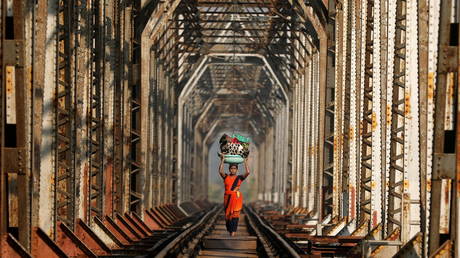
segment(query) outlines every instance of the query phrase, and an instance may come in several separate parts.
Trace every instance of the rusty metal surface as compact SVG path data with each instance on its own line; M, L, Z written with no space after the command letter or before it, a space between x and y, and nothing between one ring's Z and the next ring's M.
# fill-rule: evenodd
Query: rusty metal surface
M1 244L0 251L0 256L3 257L19 258L32 257L32 256L15 238L9 234L7 235L2 235L0 241L0 246Z
M414 254L422 256L432 255L445 238L454 243L458 237L458 179L455 173L457 162L454 148L458 82L458 47L453 39L458 6L452 2L383 0L367 1L318 1L314 2L269 0L207 1L68 1L58 0L31 2L4 0L1 4L1 83L1 202L2 216L0 234L11 233L33 256L37 245L44 248L49 256L62 256L50 239L58 239L65 250L83 255L91 249L98 254L120 254L127 248L133 248L132 254L145 250L158 230L175 231L201 208L188 201L207 198L209 160L216 159L210 145L224 131L239 129L254 139L254 196L279 206L275 212L262 214L282 234L304 234L304 239L295 239L300 247L312 238L327 235L350 235L371 240L399 241ZM321 253L343 253L356 247L317 244L311 251ZM377 256L395 255L397 246L383 246L370 248ZM50 238L36 237L43 233Z
M96 257L96 255L76 236L69 227L62 223L58 223L57 227L56 238L56 243L68 256L72 257L81 256L92 257Z
M435 107L434 114L435 119L434 128L433 153L444 153L446 144L445 125L447 89L447 74L455 70L457 60L453 58L454 54L457 49L449 45L449 27L450 21L448 17L453 10L450 2L441 2L438 9L441 15L436 15L439 19L432 22L439 23L437 28L439 32L438 53L434 58L437 58L437 65L436 74L432 74L435 80L433 83L433 91L435 98L434 103ZM433 173L431 183L430 221L429 234L429 250L428 255L432 255L438 248L440 244L440 237L439 233L440 227L442 196L442 180L437 175Z
M74 44L75 36L70 29L74 27L74 17L75 7L72 2L66 1L59 1L56 7L58 11L57 16L57 52L56 60L58 68L56 72L57 74L55 108L56 115L55 120L56 125L55 132L56 141L55 148L55 217L56 221L61 221L73 228L75 217L75 161L73 158L75 151L75 100L75 85L72 66L75 59ZM57 230L57 222L54 229Z
M454 253L454 250L451 250L454 248L452 243L450 240L446 240L437 250L434 251L432 255L428 256L431 258L448 258L453 257Z
M83 242L85 246L87 246L94 254L99 256L101 255L105 255L109 254L111 250L110 247L105 244L103 240L100 239L98 235L94 233L92 229L80 219L78 219L76 224L75 231L75 236Z
M44 231L39 228L34 228L32 231L32 237L31 252L32 256L37 257L41 256L48 257L53 257L63 258L68 256Z
M423 257L423 234L420 232L417 234L403 246L401 248L393 257L409 257L407 258L414 257Z

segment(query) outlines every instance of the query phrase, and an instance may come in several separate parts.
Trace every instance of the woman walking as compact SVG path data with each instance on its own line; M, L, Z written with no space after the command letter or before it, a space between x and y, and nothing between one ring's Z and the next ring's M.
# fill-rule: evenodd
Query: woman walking
M224 180L225 190L224 198L225 216L226 226L227 230L231 236L235 236L237 229L240 214L243 204L243 197L239 189L241 184L248 176L250 174L247 162L247 157L244 161L245 168L246 172L244 175L237 175L238 169L238 164L229 164L229 174L224 174L224 158L221 154L221 162L219 168L219 173Z

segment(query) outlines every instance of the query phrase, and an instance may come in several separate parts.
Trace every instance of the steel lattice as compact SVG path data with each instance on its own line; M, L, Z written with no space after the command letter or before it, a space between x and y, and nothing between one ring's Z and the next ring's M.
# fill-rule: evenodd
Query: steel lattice
M390 156L389 179L388 191L389 195L388 206L388 218L387 229L388 233L392 233L396 229L401 227L401 222L403 190L404 158L404 127L405 105L405 88L406 48L406 0L397 0L396 17L395 43L394 48L394 70L392 94L392 106L390 144Z
M100 4L99 0L92 1L91 18L91 44L92 48L91 57L91 80L92 82L90 92L90 106L88 122L89 122L89 134L90 154L89 158L90 166L90 174L89 178L90 182L89 196L90 212L90 216L102 216L103 188L103 155L104 151L102 109L102 64L102 56L104 52L103 47L103 34L100 13Z
M362 10L366 10L366 15L363 15L365 32L362 33L365 35L364 58L364 73L362 86L363 88L361 99L362 118L361 131L361 160L360 183L360 209L359 218L362 223L370 219L371 215L371 198L372 164L372 133L373 113L372 107L373 97L372 79L373 75L373 57L373 31L374 27L373 20L373 1L363 1L364 5Z
M59 1L58 10L57 35L58 45L57 66L56 107L56 151L55 202L56 220L63 222L72 228L74 224L75 212L75 166L73 156L75 152L75 143L74 124L75 122L72 71L74 48L74 37L71 32L74 30L74 24L75 10L73 1Z

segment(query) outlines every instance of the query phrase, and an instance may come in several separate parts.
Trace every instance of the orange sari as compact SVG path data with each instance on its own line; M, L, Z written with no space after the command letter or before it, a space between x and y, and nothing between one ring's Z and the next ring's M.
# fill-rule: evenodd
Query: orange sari
M225 217L226 221L230 221L230 220L239 218L240 212L243 206L243 197L239 189L240 186L245 177L241 175L227 175L224 177L225 191L224 197Z

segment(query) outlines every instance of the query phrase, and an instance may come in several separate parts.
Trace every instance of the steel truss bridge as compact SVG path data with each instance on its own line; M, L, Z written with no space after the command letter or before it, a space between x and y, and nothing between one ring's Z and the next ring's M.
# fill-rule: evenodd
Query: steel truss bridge
M252 198L258 200L245 208L249 247L254 243L265 245L265 256L354 255L380 257L458 257L460 253L460 111L458 107L460 72L459 32L460 4L455 0L52 0L26 1L0 0L0 111L0 257L88 257L108 255L153 255L204 254L194 243L185 251L178 246L202 241L209 250L215 244L204 235L219 231L219 207L208 201L209 175L218 171L208 163L217 158L211 147L223 133L237 131L251 137Z

